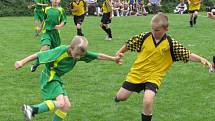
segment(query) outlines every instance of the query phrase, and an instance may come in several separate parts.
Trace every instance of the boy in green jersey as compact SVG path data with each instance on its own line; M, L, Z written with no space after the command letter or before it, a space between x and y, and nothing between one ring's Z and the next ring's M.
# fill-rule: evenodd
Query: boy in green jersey
M55 109L55 114L53 120L54 121L62 121L66 116L71 104L65 89L63 80L61 78L63 75L73 69L73 68L77 62L82 61L89 62L95 59L102 60L114 61L119 64L121 63L120 61L121 57L120 55L115 57L100 53L95 53L87 50L88 43L87 39L82 36L76 36L73 40L69 46L62 45L53 49L45 51L41 51L32 55L29 56L19 61L16 61L15 66L16 69L20 68L26 64L28 62L34 60L38 58L40 64L45 64L45 68L42 72L40 78L40 85L42 98L44 99L44 102L34 105L23 105L22 109L23 109L24 114L27 121L31 120L34 115L36 114L49 111L54 111Z
M33 0L33 2L34 4L28 6L28 7L30 10L33 6L34 8L34 26L35 36L39 36L40 31L41 33L42 27L42 22L44 21L45 15L44 11L44 7L48 6L48 4L47 0ZM40 26L38 25L40 20L41 24Z
M63 8L61 7L59 7L60 0L52 0L51 2L52 6L48 7L45 8L45 19L43 27L43 34L41 38L41 46L40 50L42 51L55 48L56 47L60 46L61 42L61 40L60 35L58 30L64 26L66 24L67 20L65 12ZM34 72L39 65L38 60L36 60L36 63L32 65L31 70L31 72Z

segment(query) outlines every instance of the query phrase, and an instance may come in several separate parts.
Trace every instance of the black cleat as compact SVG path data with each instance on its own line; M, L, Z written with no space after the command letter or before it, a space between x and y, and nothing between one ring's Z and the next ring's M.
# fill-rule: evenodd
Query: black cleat
M31 68L31 72L37 71L36 70L39 65L37 64L32 64Z

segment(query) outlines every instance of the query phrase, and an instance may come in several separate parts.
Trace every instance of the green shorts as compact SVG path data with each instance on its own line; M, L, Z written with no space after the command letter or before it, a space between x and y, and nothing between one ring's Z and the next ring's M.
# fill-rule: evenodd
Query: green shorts
M34 20L40 20L42 22L45 18L45 14L43 10L34 10Z
M56 29L52 30L44 30L43 34L41 38L41 46L47 45L51 48L49 49L52 49L56 47L60 46L61 42L60 35L58 31L59 30L54 30Z
M41 89L41 93L43 100L55 100L57 96L61 95L59 94L64 94L62 95L67 96L67 93L66 93L64 85L58 81L53 80L49 82Z

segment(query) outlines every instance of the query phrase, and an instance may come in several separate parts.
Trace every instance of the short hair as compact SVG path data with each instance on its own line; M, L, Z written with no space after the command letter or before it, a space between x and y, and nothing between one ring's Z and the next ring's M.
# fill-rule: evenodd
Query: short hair
M153 16L151 20L151 24L156 24L160 27L168 28L169 24L168 21L168 17L164 14L160 12L160 13L157 14Z
M79 49L83 52L86 52L88 45L88 41L85 37L81 36L75 36L71 42L70 44L70 48L73 49Z

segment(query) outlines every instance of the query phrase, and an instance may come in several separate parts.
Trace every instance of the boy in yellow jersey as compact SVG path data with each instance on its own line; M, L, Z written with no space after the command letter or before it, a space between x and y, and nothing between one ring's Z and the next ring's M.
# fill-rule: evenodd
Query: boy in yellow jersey
M32 120L32 117L39 113L41 113L49 111L55 111L55 115L54 116L53 121L62 121L65 119L66 115L69 110L70 106L71 106L69 98L64 87L64 82L61 78L62 76L72 70L76 64L77 63L81 61L87 62L87 63L96 59L101 60L114 61L119 64L121 56L116 57L110 56L105 54L92 52L87 50L88 44L88 43L87 39L82 36L76 36L73 40L69 46L63 45L60 46L50 50L44 51L39 52L29 56L15 63L15 67L16 69L20 68L26 64L28 62L36 59L37 58L39 59L39 63L44 64L45 64L45 68L42 72L40 78L40 84L41 94L44 101L42 103L34 105L23 105L22 109L26 119L26 121L28 121Z
M197 21L198 13L198 12L200 9L201 4L201 0L188 0L189 8L189 14L190 18L189 16L190 27L194 27L192 26L195 25Z
M211 63L204 58L197 55L193 53L189 50L183 47L179 42L174 40L169 36L165 33L168 31L168 17L161 13L154 15L151 21L151 32L143 33L133 37L127 41L125 45L115 54L117 55L121 55L129 50L132 51L136 51L138 54L137 58L131 68L127 76L126 80L121 87L116 95L115 100L117 102L126 100L133 92L138 92L144 90L144 95L143 102L144 108L142 114L141 112L142 121L151 121L152 117L152 109L154 97L157 92L163 78L166 72L170 66L173 62L178 61L188 62L189 60L202 63L207 65L211 68L212 67Z
M40 50L42 51L55 48L56 47L60 46L61 42L61 40L59 30L61 28L66 24L67 20L67 18L65 12L63 8L59 6L60 2L60 0L51 0L51 2L52 6L48 7L45 8L45 19L43 23L43 34L40 41L41 41L41 46ZM32 65L31 70L31 72L34 72L37 68L39 66L38 61L37 59L36 62L36 63Z
M73 15L74 22L76 26L77 30L77 35L82 36L84 36L84 34L83 34L81 29L81 25L84 20L85 14L86 13L88 8L87 9L87 5L86 1L82 0L75 0L70 3L71 11Z
M34 7L34 29L36 38L38 36L39 36L40 31L41 33L42 27L42 23L44 20L45 15L44 11L44 7L48 6L48 1L46 0L32 0L34 4L28 6L29 10L30 9L33 7ZM38 25L40 20L41 24L41 26Z
M108 40L112 40L112 34L111 29L109 24L111 23L112 15L112 5L111 0L105 0L102 4L102 9L103 13L100 26L107 34L106 38L104 39Z

